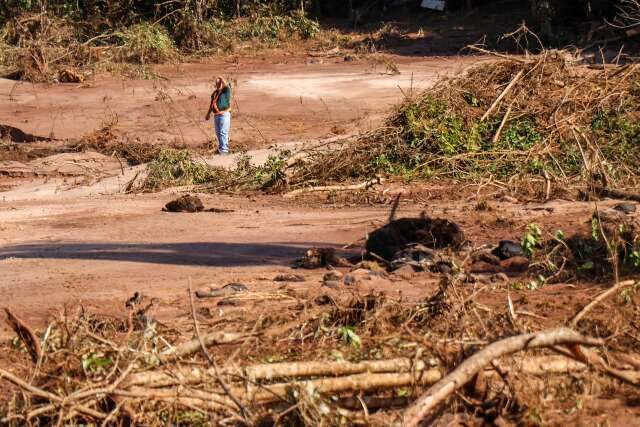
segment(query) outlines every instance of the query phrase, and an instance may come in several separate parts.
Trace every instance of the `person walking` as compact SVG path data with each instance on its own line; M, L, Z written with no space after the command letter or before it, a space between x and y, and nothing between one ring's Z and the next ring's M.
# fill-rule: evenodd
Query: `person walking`
M211 100L208 111L206 115L206 120L209 121L213 112L214 116L214 126L216 135L218 142L218 153L224 155L229 153L229 134L231 122L231 115L230 110L232 93L231 88L223 78L219 76L216 79L216 88L211 96Z

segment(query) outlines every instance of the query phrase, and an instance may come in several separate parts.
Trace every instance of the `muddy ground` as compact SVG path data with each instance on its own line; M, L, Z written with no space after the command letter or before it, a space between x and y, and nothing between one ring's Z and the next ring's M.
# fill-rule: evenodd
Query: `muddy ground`
M77 139L109 123L116 122L118 132L135 140L147 143L166 144L176 143L192 147L206 144L212 139L211 127L204 119L215 76L222 75L229 78L234 88L233 121L233 141L236 148L251 149L275 143L337 135L356 130L365 130L378 123L382 114L406 94L429 87L438 77L461 71L465 65L476 62L474 58L445 57L420 59L390 55L387 59L397 64L401 74L389 73L384 64L367 57L346 62L344 53L319 57L281 56L218 60L207 63L167 65L156 68L161 78L150 80L131 80L103 75L79 84L60 84L52 86L0 79L0 118L3 124L13 126L35 136L59 139Z
M336 209L316 203L314 208L283 200L279 197L205 196L206 205L237 210L229 214L173 215L159 211L173 194L118 195L137 168L130 168L112 156L89 152L56 154L22 162L5 161L0 204L0 268L2 275L2 295L11 300L11 305L33 321L43 322L47 311L82 300L86 304L108 307L137 290L172 300L180 294L188 275L199 285L230 279L257 280L286 269L303 248L319 244L340 246L364 237L371 221L383 219L387 207ZM402 74L388 74L383 70L372 70L369 61L344 61L343 56L330 58L304 58L249 58L237 63L188 64L158 67L167 80L124 80L104 75L82 84L37 85L0 79L0 122L37 137L58 139L20 143L24 144L63 145L99 129L108 118L117 116L116 132L133 140L165 145L178 141L192 147L206 144L212 136L209 124L204 121L213 76L224 71L237 80L232 149L248 148L252 157L265 158L265 148L273 146L302 146L328 138L342 138L344 134L365 131L378 124L388 109L403 99L403 92L425 89L441 76L457 72L482 58L438 58L416 59L396 57ZM210 164L231 165L229 158L211 157Z
M283 285L273 280L276 275L291 272L292 262L311 246L334 247L351 256L360 252L367 233L386 222L395 196L400 194L399 217L423 213L457 222L474 246L493 245L503 239L520 239L528 223L537 222L546 233L588 231L594 203L555 199L544 203L507 193L500 187L438 183L407 185L396 181L346 199L323 195L297 199L260 195L200 195L206 206L233 210L225 213L203 212L192 214L162 212L163 205L181 193L177 188L153 194L121 194L122 186L136 170L106 155L86 153L45 157L28 164L27 171L39 170L43 173L7 174L0 179L0 299L36 329L66 305L124 317L126 300L137 292L155 300L154 316L161 322L178 328L191 322L186 289L189 278L197 290L240 281L252 291L274 291ZM261 58L159 67L165 79L135 82L102 75L85 83L48 86L0 80L0 122L36 136L61 140L82 138L111 120L120 134L143 142L167 145L177 143L192 147L205 146L211 138L211 128L203 120L214 74L226 74L237 80L232 146L248 149L251 154L264 157L265 149L275 144L300 146L324 139L367 130L378 125L385 112L412 90L425 89L441 76L457 72L485 58L432 57L428 58L393 57L402 74L387 74L366 61L347 61L340 56L325 58ZM489 307L505 307L509 288L516 310L532 314L541 325L556 325L565 321L590 299L611 284L607 280L585 277L532 290L525 286L530 276L509 270L509 283L478 298ZM423 299L437 290L440 274L403 272L357 284L348 292L374 290L412 300ZM638 407L604 398L588 406L588 422L630 426L640 423ZM252 302L232 308L220 308L214 299L200 302L208 311L212 323L233 311L249 318L278 307L271 300ZM321 291L323 269L296 271L305 276L306 282L287 284L296 292L307 294ZM614 200L598 203L602 212L613 212ZM0 337L9 340L13 333L2 323ZM601 315L611 308L605 303L594 311ZM210 163L223 165L224 159L211 158ZM20 169L28 163L5 165Z

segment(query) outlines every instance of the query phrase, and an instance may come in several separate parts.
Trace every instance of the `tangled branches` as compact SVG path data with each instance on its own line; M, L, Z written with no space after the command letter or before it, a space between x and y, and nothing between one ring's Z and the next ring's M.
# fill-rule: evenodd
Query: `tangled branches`
M635 186L639 180L635 166L640 159L640 127L635 119L640 101L640 69L637 64L594 70L575 64L575 59L564 51L546 51L537 56L525 58L517 57L476 66L462 76L443 81L416 98L409 97L388 120L385 126L347 143L311 150L307 159L298 161L291 172L290 185L297 187L335 182L384 174L409 178L432 177L454 179L489 179L526 190L543 192L545 182L557 182L563 188L589 185L594 181L609 185Z
M595 352L562 350L561 356L539 352L525 356L507 356L509 352L574 343L602 347L603 342L570 330L544 331L538 323L515 317L508 307L493 310L480 303L482 293L463 284L456 276L443 282L439 290L426 300L410 303L378 294L341 296L333 293L305 298L294 293L278 292L268 298L283 303L282 309L252 321L240 317L218 321L213 332L192 299L191 319L197 338L183 338L184 333L153 320L151 305L141 309L131 309L125 320L92 315L81 310L74 314L63 313L40 334L33 334L39 341L40 351L29 369L0 367L0 380L9 384L7 398L0 405L3 425L43 425L64 422L118 425L123 422L164 425L168 422L185 425L218 424L247 424L340 425L348 420L381 426L402 418L400 410L413 402L426 387L453 381L443 373L458 366L467 376L454 382L460 387L479 374L484 386L466 392L470 398L497 402L503 413L518 420L525 415L527 402L561 393L563 379L557 375L588 376L592 364L602 374L630 384L638 383L638 373L618 363L612 352L605 361ZM541 377L540 394L526 394L535 377ZM14 315L15 330L29 329ZM272 359L275 350L283 354L276 364ZM249 363L251 359L268 359L270 363ZM438 406L451 396L440 393ZM19 345L31 346L34 340L24 340ZM584 320L589 314L584 310L580 315ZM430 411L419 410L419 418ZM244 358L234 363L240 353Z

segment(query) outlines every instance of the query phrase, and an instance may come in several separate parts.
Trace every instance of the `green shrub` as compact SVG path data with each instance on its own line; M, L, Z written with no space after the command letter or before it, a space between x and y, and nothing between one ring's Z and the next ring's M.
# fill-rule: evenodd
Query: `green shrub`
M160 63L172 59L176 54L174 42L166 29L159 25L154 25L144 22L127 28L118 34L121 44L123 50L121 56L125 61L143 64L148 63Z
M147 176L143 184L143 189L148 190L158 190L173 185L183 185L202 184L210 181L213 177L212 168L203 162L199 162L194 160L191 153L187 150L161 149L156 158L147 165Z
M250 156L245 153L239 153L233 168L215 167L194 159L192 153L188 150L162 149L157 155L147 166L147 175L142 185L142 190L155 191L171 186L190 185L203 185L202 190L215 191L253 190L264 189L276 190L282 188L286 181L285 169L287 156L291 153L285 151L269 156L264 165L257 166L252 164Z

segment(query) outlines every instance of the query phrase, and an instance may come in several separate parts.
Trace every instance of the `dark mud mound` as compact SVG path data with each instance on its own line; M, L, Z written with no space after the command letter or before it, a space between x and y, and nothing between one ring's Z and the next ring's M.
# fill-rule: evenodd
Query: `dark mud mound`
M166 204L162 211L171 212L190 212L188 213L200 212L204 210L204 206L201 200L196 196L186 194Z
M465 241L464 235L458 225L448 220L423 216L419 218L403 218L393 221L371 233L366 244L367 251L388 260L392 260L395 254L404 249L411 244L420 244L432 249L452 248L456 249Z
M8 125L0 124L0 140L7 139L13 142L20 143L26 143L42 141L50 141L50 138L41 137L33 135L26 133L20 129Z

